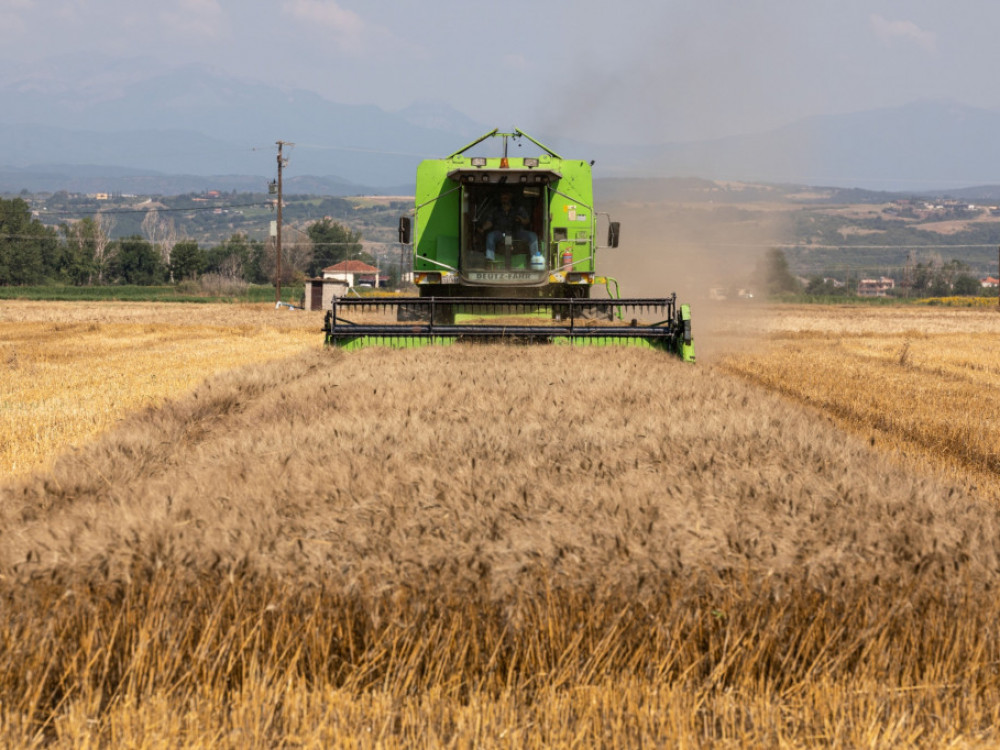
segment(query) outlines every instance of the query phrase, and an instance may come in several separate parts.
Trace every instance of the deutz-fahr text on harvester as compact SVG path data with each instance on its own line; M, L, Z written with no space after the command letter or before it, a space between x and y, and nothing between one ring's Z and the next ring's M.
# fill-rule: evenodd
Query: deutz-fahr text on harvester
M695 361L689 306L677 304L676 293L663 298L621 298L616 280L597 274L598 250L618 247L620 225L594 209L591 162L564 159L517 128L511 133L490 132L444 159L424 159L417 168L414 216L399 219L399 242L413 247L413 279L420 296L397 297L336 297L326 319L326 343L348 349L369 346L408 347L469 341L510 341L583 345L629 345L667 350L687 361ZM494 137L502 140L502 156L473 156L465 153ZM508 156L508 143L526 141L538 148L537 156ZM590 294L595 287L604 287L607 295L597 299ZM598 245L599 223L608 244Z

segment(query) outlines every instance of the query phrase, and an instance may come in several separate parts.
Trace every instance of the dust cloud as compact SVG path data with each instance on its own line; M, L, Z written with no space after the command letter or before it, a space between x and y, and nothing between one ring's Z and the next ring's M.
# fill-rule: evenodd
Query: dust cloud
M622 223L621 248L601 252L598 272L618 278L623 296L663 296L676 291L680 301L691 305L697 338L704 343L709 319L727 327L733 318L747 314L748 304L731 299L739 289L750 289L750 276L765 251L783 240L779 206L749 201L736 181L760 181L768 176L753 173L759 163L782 164L809 156L809 144L763 157L764 140L740 154L728 137L764 132L802 116L811 100L798 90L797 71L786 62L808 43L783 33L788 14L806 13L786 6L772 10L729 4L724 13L701 3L667 3L649 7L641 17L609 18L601 33L607 38L627 44L597 44L578 49L559 78L559 86L538 104L538 131L556 136L553 144L567 154L584 143L594 144L596 206ZM706 194L666 200L649 184L673 180L704 181ZM601 180L613 176L628 184L609 201L602 197ZM705 146L708 140L718 140L718 150ZM706 44L708 31L715 43Z
M711 202L686 202L679 200L650 200L644 192L644 181L637 180L627 188L628 194L601 205L621 227L620 247L601 251L599 259L599 273L618 279L622 297L663 297L676 291L679 303L690 304L700 358L718 349L726 349L760 327L746 325L750 319L758 316L761 298L754 288L752 279L755 268L767 249L779 241L783 230L783 213L770 204ZM741 291L755 295L751 300L740 296Z

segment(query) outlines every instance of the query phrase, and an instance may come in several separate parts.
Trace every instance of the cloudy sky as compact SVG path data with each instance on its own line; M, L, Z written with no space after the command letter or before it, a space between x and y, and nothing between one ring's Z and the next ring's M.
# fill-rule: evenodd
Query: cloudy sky
M624 142L662 142L753 132L812 115L852 112L934 97L1000 110L1000 89L992 83L1000 60L1000 4L954 0L948 3L926 0L565 0L489 2L467 0L161 0L154 4L123 0L0 0L0 59L7 61L6 79L30 75L54 57L81 53L125 59L148 57L169 66L197 63L246 79L311 90L337 102L374 105L392 111L421 100L443 101L484 124Z

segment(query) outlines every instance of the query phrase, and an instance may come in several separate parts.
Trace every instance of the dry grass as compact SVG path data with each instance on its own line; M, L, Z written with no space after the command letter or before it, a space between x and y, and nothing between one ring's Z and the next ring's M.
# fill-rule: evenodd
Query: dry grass
M998 511L924 475L902 469L825 419L710 366L690 367L654 351L483 347L347 354L309 348L283 360L221 372L189 393L127 417L97 440L63 455L43 472L0 487L0 743L15 746L483 746L995 746L1000 738L1000 643L996 634L1000 528ZM814 327L776 347L858 332L853 312L791 311L780 321L764 309L762 317L730 316L731 329Z
M264 305L168 305L112 303L93 304L3 301L0 315L0 477L21 474L44 467L50 459L70 445L83 444L138 409L190 391L210 374L251 363L283 357L320 344L321 318L316 314L284 314Z
M910 467L929 464L947 473L949 480L966 484L981 496L1000 503L1000 449L996 438L1000 408L1000 396L995 387L1000 371L1000 316L995 309L969 310L893 308L853 309L777 310L767 324L771 332L768 344L723 358L721 367L833 416L841 425L900 458Z

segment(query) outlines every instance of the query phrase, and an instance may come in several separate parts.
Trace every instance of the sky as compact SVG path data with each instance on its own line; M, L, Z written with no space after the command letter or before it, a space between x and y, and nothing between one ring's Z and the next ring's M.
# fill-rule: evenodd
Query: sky
M31 75L53 58L80 54L119 59L150 58L167 67L197 63L246 80L312 90L333 101L398 110L418 101L441 101L489 127L519 127L529 132L561 132L572 138L630 143L665 143L763 131L809 116L853 112L928 99L947 99L1000 111L1000 89L992 84L1000 54L995 32L1000 26L1000 4L956 0L946 3L921 0L562 0L487 2L467 0L161 0L153 5L127 0L0 0L0 58L9 62L4 80Z

